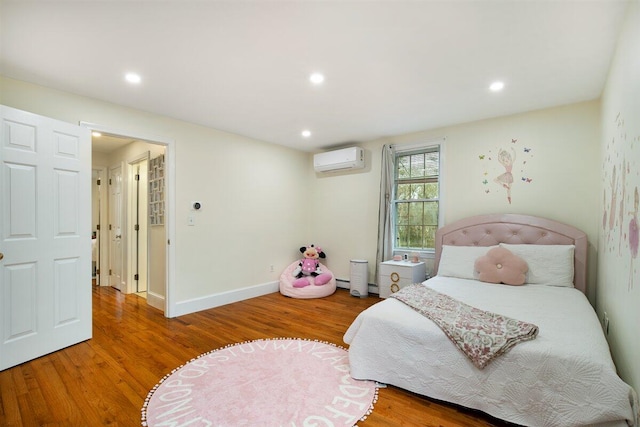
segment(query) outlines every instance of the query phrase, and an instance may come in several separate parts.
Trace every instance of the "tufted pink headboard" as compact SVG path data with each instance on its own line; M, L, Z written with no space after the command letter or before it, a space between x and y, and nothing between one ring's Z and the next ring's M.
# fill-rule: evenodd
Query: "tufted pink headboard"
M588 243L586 234L574 227L548 219L533 216L514 214L491 214L466 218L444 226L437 230L435 248L436 253L434 274L437 274L441 251L443 245L461 246L492 246L501 243L551 245L557 244L564 245L575 244L574 261L574 286L581 291L586 294L587 253Z

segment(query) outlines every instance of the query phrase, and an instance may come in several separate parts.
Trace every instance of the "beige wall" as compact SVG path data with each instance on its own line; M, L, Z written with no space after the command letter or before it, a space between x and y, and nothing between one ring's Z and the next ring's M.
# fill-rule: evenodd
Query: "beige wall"
M367 170L339 175L316 175L315 180L316 225L313 239L327 249L327 264L338 277L349 277L349 259L360 258L369 260L370 281L375 282L373 277L376 247L381 146L386 142L400 145L432 141L445 137L442 155L442 206L445 224L472 215L491 213L522 213L542 216L573 225L585 231L591 243L590 254L590 294L592 301L595 289L595 270L599 196L595 190L599 183L599 102L593 101L400 136L360 144L367 152ZM500 148L515 150L511 204L507 199L506 191L492 180L506 171L495 159ZM531 179L531 182L522 181L522 177Z
M295 248L312 242L323 247L327 254L326 263L338 278L349 279L349 259L369 260L370 281L375 282L373 276L376 247L380 162L380 150L383 143L407 144L447 137L443 149L443 208L445 224L469 215L496 212L531 213L570 223L587 231L591 242L596 242L598 197L593 190L599 181L594 171L598 169L599 103L590 102L460 125L363 143L367 162L367 169L341 174L318 175L313 172L311 155L210 129L3 78L3 103L70 122L86 121L138 133L159 135L176 140L177 175L176 203L176 301L184 301L277 279L278 272L300 255ZM517 149L511 205L493 178L505 171L494 158L501 147L509 149ZM196 227L188 227L186 221L191 200L201 200L203 211L195 213ZM261 255L251 257L252 268L246 268L244 249ZM532 179L531 183L522 183L520 174ZM274 274L268 270L273 263Z
M300 255L297 248L309 239L310 223L305 215L305 206L300 202L308 187L308 154L283 147L148 113L2 77L0 81L1 104L72 123L86 122L123 131L132 135L156 135L166 140L175 140L176 188L175 237L172 242L176 257L175 280L172 296L175 303L187 302L254 285L276 282L281 271ZM197 214L195 227L186 225L192 199L201 201L204 208Z
M309 209L314 225L311 243L321 246L327 255L324 262L337 278L350 280L350 259L362 259L367 260L370 277L375 270L373 264L376 256L378 203L380 172L380 154L377 149L372 149L369 144L361 144L365 149L366 169L351 172L319 174L313 173L312 156L309 161L310 176L309 182L312 186L313 198Z
M617 51L610 70L602 102L602 131L601 146L602 166L598 172L602 179L598 186L600 227L599 232L599 241L597 309L601 320L606 312L609 319L609 332L607 336L620 377L640 392L640 334L638 328L640 324L640 258L637 253L638 231L629 227L633 220L637 226L640 216L634 192L640 191L640 59L640 1L634 0L631 4L617 47Z

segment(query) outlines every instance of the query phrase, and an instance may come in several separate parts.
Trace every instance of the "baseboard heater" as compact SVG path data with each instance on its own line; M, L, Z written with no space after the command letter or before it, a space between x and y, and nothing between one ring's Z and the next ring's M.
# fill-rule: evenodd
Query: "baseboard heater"
M350 281L346 279L344 279L336 278L336 286L337 288L350 290ZM369 283L368 286L369 293L373 293L377 295L379 294L378 286L375 284Z

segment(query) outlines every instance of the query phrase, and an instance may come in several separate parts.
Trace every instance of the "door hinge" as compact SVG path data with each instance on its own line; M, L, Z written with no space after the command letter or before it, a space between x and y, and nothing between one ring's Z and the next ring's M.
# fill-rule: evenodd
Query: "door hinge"
M136 231L139 231L139 226L137 223L134 227L135 232Z
M167 242L168 245L170 245L170 239L168 239Z
M96 269L96 275L99 275L100 273L100 269Z
M107 229L112 230L112 224L109 224L109 228Z
M138 181L140 180L140 175L138 174L135 175L135 180Z
M100 224L97 224L96 227L97 230L100 230Z
M97 179L97 185L100 186L101 184L101 179Z
M134 275L134 280L138 281L139 279L139 275L137 274Z
M109 275L112 275L112 269L109 269Z
M112 185L112 180L113 179L109 178L109 185Z

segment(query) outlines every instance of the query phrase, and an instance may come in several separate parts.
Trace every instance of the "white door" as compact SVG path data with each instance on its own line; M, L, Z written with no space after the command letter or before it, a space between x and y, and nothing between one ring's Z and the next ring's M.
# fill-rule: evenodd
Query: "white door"
M123 220L122 165L112 166L109 170L109 213L110 259L109 264L110 266L109 285L119 290L123 290L125 284L123 281L123 246L122 242L123 230L122 218Z
M148 160L144 159L138 163L133 165L134 173L138 178L133 180L134 188L132 200L134 209L134 227L130 227L131 234L136 236L133 243L134 250L132 251L135 258L134 263L138 277L136 288L134 291L139 293L148 291L148 280L147 276L148 264L148 234L147 230L148 210Z
M0 105L0 252L3 256L0 260L0 371L88 339L92 336L90 192L91 174L91 143L88 129Z
M100 169L92 169L92 182L91 186L92 192L92 221L91 228L93 237L92 240L92 273L95 284L99 286L100 284L100 263L101 253L100 249L101 241L100 231L101 213L101 186L104 180Z

